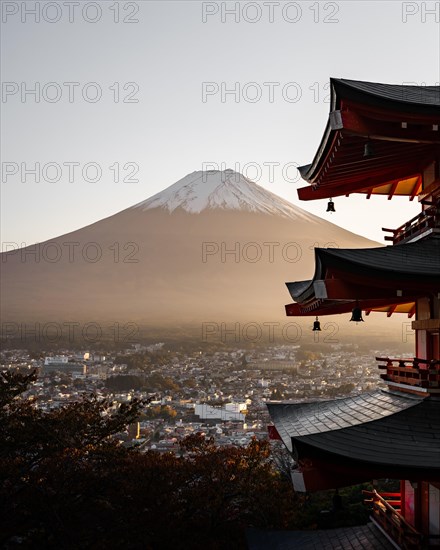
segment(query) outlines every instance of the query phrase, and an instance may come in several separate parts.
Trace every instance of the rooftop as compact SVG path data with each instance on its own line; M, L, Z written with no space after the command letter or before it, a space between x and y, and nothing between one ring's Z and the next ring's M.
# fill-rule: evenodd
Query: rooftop
M440 273L440 238L432 237L417 242L366 249L343 249L319 248L315 249L315 273L312 280L286 283L291 296L298 303L286 305L287 315L320 315L349 312L356 306L364 310L382 310L386 306L408 305L396 310L408 313L414 310L414 300L428 292L438 292L438 273Z
M247 532L247 541L249 550L288 550L292 549L313 550L390 550L395 548L379 530L370 523L366 525L325 530L301 531L263 531L255 529L249 529Z
M326 127L319 147L312 162L299 168L301 176L311 185L298 189L300 200L312 200L364 192L369 199L372 194L386 195L390 198L395 195L407 195L411 201L422 192L422 176L424 171L438 156L440 148L440 86L417 86L377 83L331 78L331 90L330 111Z
M425 475L424 479L440 479L440 401L433 398L424 399L379 391L349 398L326 402L299 404L268 404L269 411L278 432L286 445L300 458L319 458L328 462L349 464L362 463L377 467L392 468L394 473L398 475L398 470L410 470L416 477L418 473Z

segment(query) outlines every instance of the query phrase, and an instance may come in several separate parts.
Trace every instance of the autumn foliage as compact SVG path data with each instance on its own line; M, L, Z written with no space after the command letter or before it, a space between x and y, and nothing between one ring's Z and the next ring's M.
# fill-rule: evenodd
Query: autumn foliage
M141 412L143 404L137 401L115 407L112 402L89 396L81 401L44 413L22 394L35 379L35 375L24 376L5 372L0 375L0 496L2 511L0 518L0 544L6 548L123 548L130 549L203 548L212 549L245 547L244 528L251 526L262 528L287 528L290 524L294 513L295 499L290 484L277 473L271 462L268 442L253 440L246 448L218 447L199 433L182 441L180 453L143 452L123 447L114 436L137 418Z

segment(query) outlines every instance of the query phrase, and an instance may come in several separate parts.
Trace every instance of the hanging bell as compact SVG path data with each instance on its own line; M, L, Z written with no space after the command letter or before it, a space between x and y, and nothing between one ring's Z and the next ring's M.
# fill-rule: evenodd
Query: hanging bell
M311 330L316 331L321 331L319 319L318 321L318 317L316 317L316 319L313 324L313 329Z
M334 202L333 202L331 198L328 203L326 212L335 212Z
M364 322L363 318L362 317L362 311L359 307L355 307L352 311L352 316L350 320L350 321L359 322Z
M369 141L367 141L364 146L364 151L363 158L370 158L374 156L374 150L371 142Z

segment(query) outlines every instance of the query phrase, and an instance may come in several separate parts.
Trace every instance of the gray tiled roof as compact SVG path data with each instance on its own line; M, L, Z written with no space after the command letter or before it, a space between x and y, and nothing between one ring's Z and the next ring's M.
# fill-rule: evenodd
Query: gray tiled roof
M425 86L397 84L391 84L331 78L331 81L335 88L339 88L344 86L353 90L382 99L406 103L413 105L430 105L440 107L440 86Z
M255 529L247 529L247 541L249 550L387 550L395 548L386 538L372 523L366 525L351 527L333 529L306 531L263 531Z
M405 113L410 113L412 124L428 126L440 123L440 85L425 86L368 82L345 79L331 78L330 114L343 108L343 102L348 101L358 105L369 106L385 111L403 114L403 123ZM378 157L378 165L367 163L371 169L375 166L397 166L405 156L405 152L409 146L412 153L416 153L422 163L427 162L421 159L431 158L428 164L436 157L435 145L431 143L414 143L408 144L400 143L393 145L391 154ZM316 177L321 171L328 153L332 148L333 137L339 132L346 133L344 129L332 129L331 121L329 117L323 137L313 162L298 168L301 175L306 181L316 183ZM365 171L365 176L369 172L365 170L365 160L361 156L358 162L352 162L351 146L353 140L349 139L347 144L350 154L348 164L343 164L342 175L330 170L327 177L334 173L337 180L343 179L343 173L355 175ZM386 183L386 178L378 176L377 184ZM360 137L354 136L354 143ZM369 186L364 179L365 187ZM328 197L336 195L329 193ZM387 119L386 115L382 118Z
M405 244L375 248L359 249L317 249L318 257L326 262L332 258L339 260L345 260L360 266L365 266L381 270L401 273L419 276L436 276L440 278L440 239L434 238L417 242Z
M390 394L384 399L380 397L381 391L376 393L330 402L298 405L268 404L270 414L279 433L287 447L292 449L292 444L300 447L304 445L323 452L362 462L423 469L439 472L440 468L440 401L433 398L421 399L413 399Z
M381 391L376 391L342 399L308 403L285 403L277 404L268 403L269 413L277 429L285 444L290 447L290 438L321 433L341 429L376 420L414 406L419 403L419 399L405 397Z
M440 470L440 402L428 398L413 407L394 414L383 419L335 431L298 438L298 441L330 453L341 455L347 458L379 464L385 464L395 466Z
M313 282L324 278L327 267L337 266L339 268L364 273L371 272L377 277L403 281L422 278L427 281L438 282L440 291L440 238L432 238L417 242L384 247L359 249L315 248L315 272L313 280L285 283L294 301L301 301L311 297L314 293Z

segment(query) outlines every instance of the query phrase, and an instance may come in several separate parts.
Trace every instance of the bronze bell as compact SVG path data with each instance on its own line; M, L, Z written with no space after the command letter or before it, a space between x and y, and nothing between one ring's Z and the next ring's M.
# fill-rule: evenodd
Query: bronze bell
M318 321L318 317L316 317L316 319L313 324L313 329L311 330L316 331L321 331L319 319Z
M363 318L362 317L362 311L359 307L355 307L352 311L352 316L350 320L350 321L359 322L364 322Z
M364 151L363 158L370 158L374 156L374 150L371 142L369 141L365 143L364 147Z
M335 212L334 202L333 202L331 198L328 203L326 212Z

